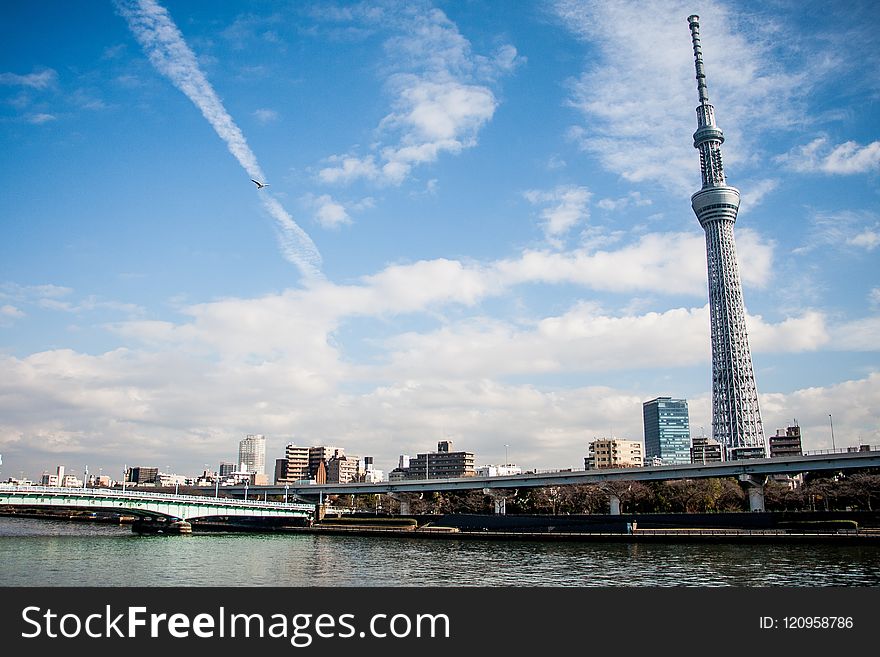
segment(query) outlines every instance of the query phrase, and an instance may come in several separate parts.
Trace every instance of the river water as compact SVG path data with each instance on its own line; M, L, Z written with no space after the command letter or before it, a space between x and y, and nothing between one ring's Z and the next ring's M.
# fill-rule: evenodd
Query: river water
M0 586L406 586L615 586L638 587L700 586L880 586L880 546L846 546L817 543L795 544L668 543L664 544L467 540L311 535L223 533L176 536L137 536L126 526L0 517Z

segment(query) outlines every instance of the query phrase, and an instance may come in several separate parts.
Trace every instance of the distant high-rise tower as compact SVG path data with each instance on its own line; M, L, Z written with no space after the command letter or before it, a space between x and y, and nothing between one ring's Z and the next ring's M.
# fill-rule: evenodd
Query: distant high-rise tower
M265 475L266 440L264 435L259 434L257 435L249 434L239 444L239 466L243 471L261 475Z
M659 458L662 465L688 464L690 460L691 439L689 425L688 405L686 399L673 399L669 397L660 397L643 403L643 415L645 450L645 463L650 465L652 458Z
M714 108L709 102L702 57L698 15L688 17L694 51L699 103L697 109L698 127L693 137L694 147L699 149L703 188L692 196L692 207L706 235L712 355L713 403L713 437L725 447L729 459L767 456L745 320L745 313L733 231L740 200L739 190L727 185L722 163L721 146L724 140L723 133L715 124Z

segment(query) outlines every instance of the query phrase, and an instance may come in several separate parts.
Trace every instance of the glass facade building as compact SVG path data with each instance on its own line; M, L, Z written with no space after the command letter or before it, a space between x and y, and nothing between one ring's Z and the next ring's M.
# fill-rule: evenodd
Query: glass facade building
M645 463L650 464L652 459L658 459L664 465L687 464L691 462L690 450L691 446L687 400L659 397L643 404Z

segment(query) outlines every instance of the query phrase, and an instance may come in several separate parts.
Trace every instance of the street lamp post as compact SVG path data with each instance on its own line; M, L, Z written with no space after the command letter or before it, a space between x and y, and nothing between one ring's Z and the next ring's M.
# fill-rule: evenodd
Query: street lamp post
M832 415L830 412L828 416L831 428L832 447L832 451L836 451L835 443L834 439L833 422Z
M509 444L505 444L505 466L509 466L509 459L508 452Z

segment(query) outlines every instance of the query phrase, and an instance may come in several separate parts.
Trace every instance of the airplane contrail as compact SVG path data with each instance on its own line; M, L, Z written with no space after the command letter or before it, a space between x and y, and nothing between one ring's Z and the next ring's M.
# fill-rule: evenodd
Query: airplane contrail
M164 75L196 105L250 177L261 181L266 179L256 158L245 138L200 68L195 56L167 11L153 0L114 0L115 5L156 69ZM316 246L306 232L300 228L278 200L261 189L260 196L264 206L277 223L281 248L285 258L297 266L305 277L312 278L320 277L321 256Z

